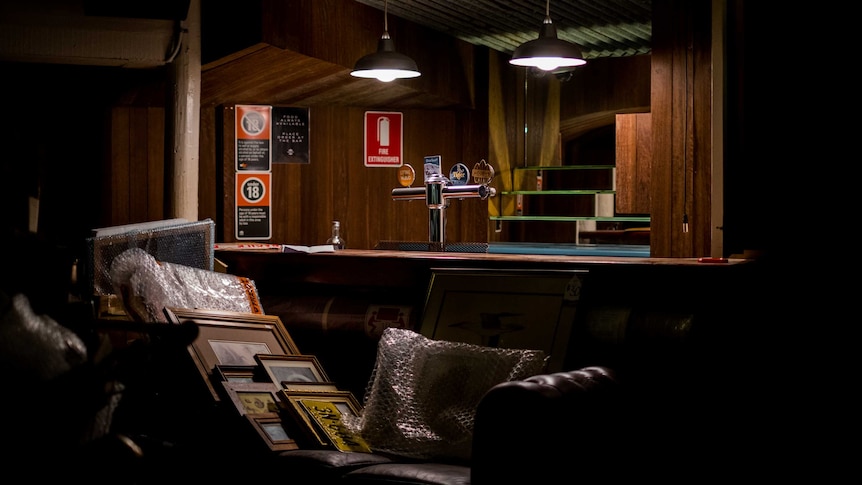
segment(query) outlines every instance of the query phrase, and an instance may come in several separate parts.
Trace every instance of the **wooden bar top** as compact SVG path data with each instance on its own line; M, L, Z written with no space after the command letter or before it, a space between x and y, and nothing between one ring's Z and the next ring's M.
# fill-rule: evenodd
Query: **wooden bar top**
M695 258L670 258L517 254L501 254L454 252L404 251L346 249L333 252L306 253L302 252L283 253L277 250L246 250L220 249L215 252L215 258L227 266L228 273L253 279L262 295L270 293L287 294L305 293L325 288L324 293L337 288L349 293L365 289L393 292L424 293L434 270L460 268L491 270L520 269L543 270L577 270L590 272L592 278L606 280L616 285L624 282L641 286L669 282L658 287L668 287L695 281L704 281L703 287L707 288L726 278L735 278L737 273L750 266L754 259L730 259L725 263L704 263Z
M370 250L346 249L330 252L307 253L297 252L284 252L267 249L251 249L245 250L221 249L216 251L216 256L229 254L228 259L240 257L237 253L251 256L264 254L274 258L306 257L321 258L349 258L390 259L407 261L448 262L460 262L467 264L474 262L492 262L521 264L560 265L657 265L686 266L724 266L751 263L753 259L728 258L725 263L710 263L698 261L701 258L669 258L610 256L593 256L546 254L503 254L458 252Z

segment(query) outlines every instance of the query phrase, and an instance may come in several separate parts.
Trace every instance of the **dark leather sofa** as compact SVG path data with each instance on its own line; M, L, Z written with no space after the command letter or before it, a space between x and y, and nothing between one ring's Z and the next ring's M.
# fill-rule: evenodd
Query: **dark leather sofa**
M340 483L363 484L452 484L553 483L561 479L558 468L541 466L543 462L564 463L573 456L595 460L608 456L602 443L609 441L608 428L615 421L620 392L619 384L612 370L604 367L587 367L577 370L532 376L526 379L501 383L490 389L481 400L476 412L471 460L467 462L412 460L385 454L344 453L328 450L298 450L282 452L275 460L279 467L290 471L292 477L301 478L301 483L330 484Z

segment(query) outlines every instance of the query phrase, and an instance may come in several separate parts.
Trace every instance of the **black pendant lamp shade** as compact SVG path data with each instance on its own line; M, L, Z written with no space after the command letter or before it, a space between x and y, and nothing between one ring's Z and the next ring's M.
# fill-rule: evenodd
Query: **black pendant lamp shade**
M549 14L549 0L546 9L546 15L537 39L523 43L515 50L509 62L514 65L538 68L547 71L552 71L560 67L572 67L586 64L580 47L572 43L558 39L556 28L553 24Z
M384 82L389 82L395 79L419 77L420 73L416 63L410 57L396 52L394 42L390 37L388 32L384 32L378 43L377 51L362 57L356 62L351 75L363 78L375 78Z
M379 41L377 51L362 57L356 62L351 75L362 78L375 78L383 82L390 82L396 79L417 77L421 75L415 62L409 57L395 51L395 45L388 32L388 19L387 8L388 2L384 2L384 31Z

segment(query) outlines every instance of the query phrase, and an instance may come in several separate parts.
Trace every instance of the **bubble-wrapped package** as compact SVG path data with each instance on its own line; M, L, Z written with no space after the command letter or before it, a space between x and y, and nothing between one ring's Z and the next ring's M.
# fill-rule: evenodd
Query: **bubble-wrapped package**
M0 313L0 368L15 372L17 377L25 377L40 381L48 381L68 372L73 368L87 361L87 349L83 340L74 332L47 315L38 314L34 312L26 295L20 293L12 296L9 301L8 311ZM4 298L0 292L0 303Z
M93 295L109 295L114 292L110 274L113 259L128 249L141 248L161 262L177 264L207 270L214 270L214 223L211 219L189 222L182 218L118 226L95 230L96 236L87 239L87 259L80 268L90 285L89 289Z
M125 251L114 258L110 270L111 279L115 293L121 296L127 312L134 320L142 322L168 322L164 311L165 307L218 310L263 314L258 293L253 281L244 277L159 261L141 248L133 248Z
M0 367L7 379L11 392L6 402L0 403L0 425L4 439L13 445L12 456L19 452L26 455L35 449L44 450L45 436L50 436L59 447L83 444L106 435L109 431L114 411L119 403L124 385L99 369L90 359L86 344L78 334L46 314L37 314L31 306L29 298L21 292L8 297L0 290ZM36 419L21 419L25 415L34 415ZM62 398L62 404L57 406L56 397Z
M431 339L407 329L386 328L378 345L377 359L365 393L362 413L359 417L343 416L345 427L363 438L373 450L419 459L444 459L465 460L470 458L475 411L482 396L493 386L504 381L520 379L541 373L547 361L544 351L498 348Z

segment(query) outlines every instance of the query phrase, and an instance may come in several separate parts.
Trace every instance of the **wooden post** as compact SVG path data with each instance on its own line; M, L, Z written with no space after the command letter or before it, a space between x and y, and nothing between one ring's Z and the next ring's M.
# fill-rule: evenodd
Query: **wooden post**
M193 221L198 220L198 192L200 113L201 67L200 14L200 0L191 0L186 20L181 25L184 31L178 53L170 65L170 78L173 101L168 108L175 110L171 113L167 136L171 141L167 158L170 169L167 173L166 186L169 190L168 215L172 218L183 218Z

